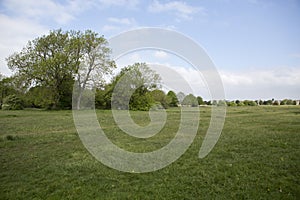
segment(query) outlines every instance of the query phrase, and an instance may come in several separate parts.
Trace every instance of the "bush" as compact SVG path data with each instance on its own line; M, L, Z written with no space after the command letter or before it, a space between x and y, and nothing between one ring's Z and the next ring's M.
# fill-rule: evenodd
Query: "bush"
M227 102L227 106L237 106L237 104L233 101L229 102Z
M3 103L2 108L4 110L19 110L23 109L23 102L20 98L15 95L10 95L8 96L3 99Z

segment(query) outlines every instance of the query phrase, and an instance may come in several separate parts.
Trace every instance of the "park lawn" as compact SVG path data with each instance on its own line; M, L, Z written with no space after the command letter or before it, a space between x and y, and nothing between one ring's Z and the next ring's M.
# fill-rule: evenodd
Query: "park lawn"
M211 153L203 159L198 158L199 150L209 124L210 114L210 107L201 107L201 118L198 133L193 143L183 156L167 167L157 171L141 174L136 174L121 172L110 168L100 163L86 150L81 142L74 126L71 111L46 111L34 110L12 111L0 111L0 199L300 199L300 106L257 106L255 107L228 107L225 125L221 136L217 144ZM97 110L97 114L100 124L107 135L114 143L127 150L139 152L147 152L164 146L171 140L177 130L180 114L178 109L168 109L168 120L165 127L161 133L147 140L135 139L124 134L116 127L110 110ZM148 112L135 111L131 113L134 120L141 125L146 125L149 121Z

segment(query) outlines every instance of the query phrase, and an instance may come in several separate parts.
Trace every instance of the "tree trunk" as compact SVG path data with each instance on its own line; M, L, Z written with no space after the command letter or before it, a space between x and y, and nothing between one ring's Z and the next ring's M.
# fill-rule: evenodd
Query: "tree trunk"
M80 110L81 99L82 97L82 91L83 91L80 87L79 89L79 93L76 100L76 109L79 110Z

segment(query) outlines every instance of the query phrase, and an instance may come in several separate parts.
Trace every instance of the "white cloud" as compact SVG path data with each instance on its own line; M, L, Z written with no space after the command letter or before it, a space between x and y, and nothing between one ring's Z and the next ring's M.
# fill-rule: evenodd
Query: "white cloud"
M238 86L265 85L275 86L286 85L300 85L300 70L299 68L286 67L279 67L281 68L267 69L262 69L250 70L239 72L229 72L224 71L220 72L224 83L230 85Z
M112 25L105 25L102 27L102 31L105 32L115 31L120 30L120 27Z
M53 20L59 24L65 24L74 19L76 14L90 7L92 3L91 1L82 1L78 0L68 1L64 4L62 4L52 0L44 1L28 0L24 1L14 0L6 0L2 3L6 9L15 16L36 20L36 21Z
M276 67L278 68L266 69L258 69L246 70L238 72L222 71L220 72L226 92L226 96L230 99L261 99L267 99L274 98L280 99L287 98L300 99L300 68L286 67Z
M164 59L168 57L168 54L164 51L155 51L154 56L156 58Z
M96 2L100 4L102 6L110 7L113 6L117 6L121 7L121 6L131 9L136 9L139 3L139 0L97 0Z
M107 21L112 22L117 24L126 25L132 25L136 24L136 22L134 18L119 18L111 17L107 19L109 20Z
M132 64L139 62L144 62L144 60L140 55L139 53L132 53L131 55L130 53L129 59L129 63Z
M191 6L184 2L177 1L173 1L165 3L161 3L157 0L155 0L148 8L149 11L155 13L166 12L175 13L175 14L178 18L178 20L187 20L192 19L192 15L193 15L200 12L205 15L204 8L200 7Z
M6 75L10 75L11 73L7 67L6 64L5 58L17 51L19 51L26 45L27 41L31 40L36 37L48 32L47 28L27 19L17 18L12 18L5 15L0 15L0 22L1 26L0 37L0 56L1 54L0 63L0 71Z
M220 76L222 80L225 92L226 99L273 99L271 98L278 99L290 98L293 99L300 99L300 68L286 67L276 67L278 68L266 69L256 69L240 71L219 71ZM175 70L189 83L196 95L202 96L206 99L210 98L209 92L201 73L193 68L175 67Z
M107 32L119 32L123 30L127 30L137 26L137 24L134 18L122 18L110 17L106 20L110 23L108 24L107 24L102 27L102 31Z
M196 77L198 75L192 74L192 75L188 73L189 69L182 67L175 67L166 65L151 63L150 65L148 62L148 66L157 73L159 74L162 79L162 84L163 88L161 88L167 92L170 90L174 91L176 93L183 92L186 94L191 94L189 93L197 94L199 89L199 85L201 87L198 83L199 83L199 77ZM191 77L192 76L194 77L198 80L196 82L192 82Z
M22 17L42 22L49 21L53 21L59 24L66 24L75 19L78 14L91 8L105 9L105 8L114 6L123 7L130 9L135 9L140 2L137 0L113 0L115 1L107 0L67 0L63 2L52 0L42 0L38 1L34 0L28 0L24 1L16 0L4 0L2 3L6 11L18 17Z

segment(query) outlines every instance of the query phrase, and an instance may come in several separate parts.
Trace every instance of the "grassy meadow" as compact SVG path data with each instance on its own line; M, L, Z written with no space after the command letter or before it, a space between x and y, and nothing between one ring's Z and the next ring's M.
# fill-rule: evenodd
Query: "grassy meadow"
M200 126L196 137L193 143L182 157L167 167L157 171L141 174L134 174L117 171L102 164L93 157L84 147L75 129L71 111L46 111L38 110L6 111L0 110L0 199L300 199L300 106L257 106L255 107L228 107L226 120L221 137L212 152L202 160L198 158L199 150L209 124L210 116L210 107L201 107ZM134 138L125 134L117 127L109 110L97 110L98 119L108 137L117 145L129 151L142 152L152 151L165 145L173 138L180 120L180 113L178 109L167 109L168 120L163 130L158 134L147 140ZM136 111L131 113L133 119L139 124L144 125L149 122L148 112Z

